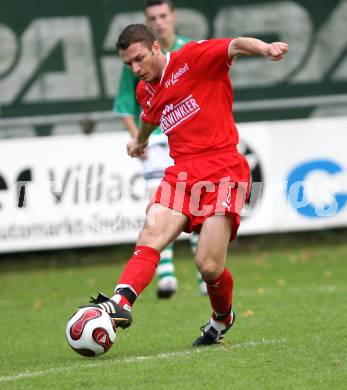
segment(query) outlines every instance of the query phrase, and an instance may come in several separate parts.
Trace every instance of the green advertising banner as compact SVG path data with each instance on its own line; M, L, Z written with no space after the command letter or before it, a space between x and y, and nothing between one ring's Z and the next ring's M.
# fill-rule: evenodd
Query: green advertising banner
M31 0L2 0L0 4L0 118L7 118L24 116L111 110L122 64L114 49L115 38L127 24L144 21L143 1L127 0L68 0L53 1ZM290 53L280 65L261 58L252 59L246 58L239 59L231 72L235 91L236 115L238 121L250 120L298 118L313 115L318 110L324 110L325 103L332 100L343 104L332 106L336 110L346 109L345 99L347 92L347 0L328 0L249 1L245 0L185 1L176 0L179 33L197 39L221 37L254 36L268 41L281 40L289 43Z

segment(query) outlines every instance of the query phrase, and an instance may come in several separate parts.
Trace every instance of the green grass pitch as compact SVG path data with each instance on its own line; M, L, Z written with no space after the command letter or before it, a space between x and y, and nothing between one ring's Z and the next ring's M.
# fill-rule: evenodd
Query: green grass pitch
M195 269L187 243L181 242L177 246L175 263L179 279L179 291L175 297L167 301L158 301L155 296L155 282L140 296L133 310L134 322L131 328L117 331L117 341L108 353L98 358L84 358L75 353L65 341L65 323L77 306L86 302L89 296L99 290L109 294L131 250L130 246L21 255L2 256L0 263L0 327L1 331L0 356L0 389L7 389L207 389L347 389L347 230L325 233L243 238L230 248L228 266L234 274L235 283L233 307L237 314L236 326L227 334L225 345L194 349L190 346L210 313L208 298L199 295Z

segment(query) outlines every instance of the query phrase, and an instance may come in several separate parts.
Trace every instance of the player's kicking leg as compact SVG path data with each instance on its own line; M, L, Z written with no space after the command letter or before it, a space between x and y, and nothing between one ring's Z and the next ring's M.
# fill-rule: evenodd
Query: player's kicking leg
M114 320L117 326L124 328L130 326L132 320L131 313L131 308L137 298L152 280L156 269L160 259L160 252L171 242L177 238L187 221L187 217L158 204L154 204L149 209L145 225L139 236L133 255L129 260L126 265L115 289L115 295L110 298L102 295L95 299L94 302L87 306L96 306L106 311Z
M194 346L202 346L220 343L223 339L226 333L231 327L235 320L235 315L232 310L232 300L233 280L231 274L225 267L227 251L231 232L230 217L218 215L214 215L206 219L202 227L196 254L196 263L207 285L207 289L213 311L210 318L206 324L201 327L201 334L193 343Z

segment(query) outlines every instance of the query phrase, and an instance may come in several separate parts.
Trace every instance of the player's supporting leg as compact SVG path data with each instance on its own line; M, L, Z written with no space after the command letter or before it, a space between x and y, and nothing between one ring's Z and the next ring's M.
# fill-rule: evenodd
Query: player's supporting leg
M211 317L206 325L201 328L202 332L200 337L194 343L195 346L214 344L220 342L227 331L233 324L235 317L232 311L232 300L233 280L231 274L225 267L227 251L231 232L230 217L227 216L215 215L208 218L204 223L201 230L196 255L196 263L207 285L207 289L213 311Z
M196 253L197 245L199 238L199 234L192 232L189 238L191 251L193 254L194 256ZM206 282L204 281L200 272L197 272L197 276L198 286L201 294L203 295L207 295L207 289Z
M151 282L160 259L160 252L171 242L177 238L187 221L187 217L183 214L173 213L172 210L158 204L155 204L150 207L145 224L139 236L133 255L126 265L115 289L116 294L109 300L99 302L96 300L94 304L107 311L114 320L118 326L125 327L131 325L131 314L129 319L130 310L136 299L147 286Z
M177 290L177 279L175 274L175 270L173 260L173 244L169 244L160 254L160 261L157 268L156 272L158 277L157 294L158 298L170 298Z

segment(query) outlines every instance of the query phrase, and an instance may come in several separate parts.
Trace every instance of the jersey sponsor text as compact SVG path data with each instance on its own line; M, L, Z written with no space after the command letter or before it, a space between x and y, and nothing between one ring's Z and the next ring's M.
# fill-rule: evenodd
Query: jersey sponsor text
M165 87L168 88L176 83L182 75L186 73L189 69L188 63L184 63L186 64L182 67L176 72L171 74L171 78L165 82Z
M160 126L162 130L165 134L172 130L175 127L181 123L194 115L200 111L200 107L193 96L190 95L174 106L171 104L166 106L164 110L163 109L163 114L160 120Z

